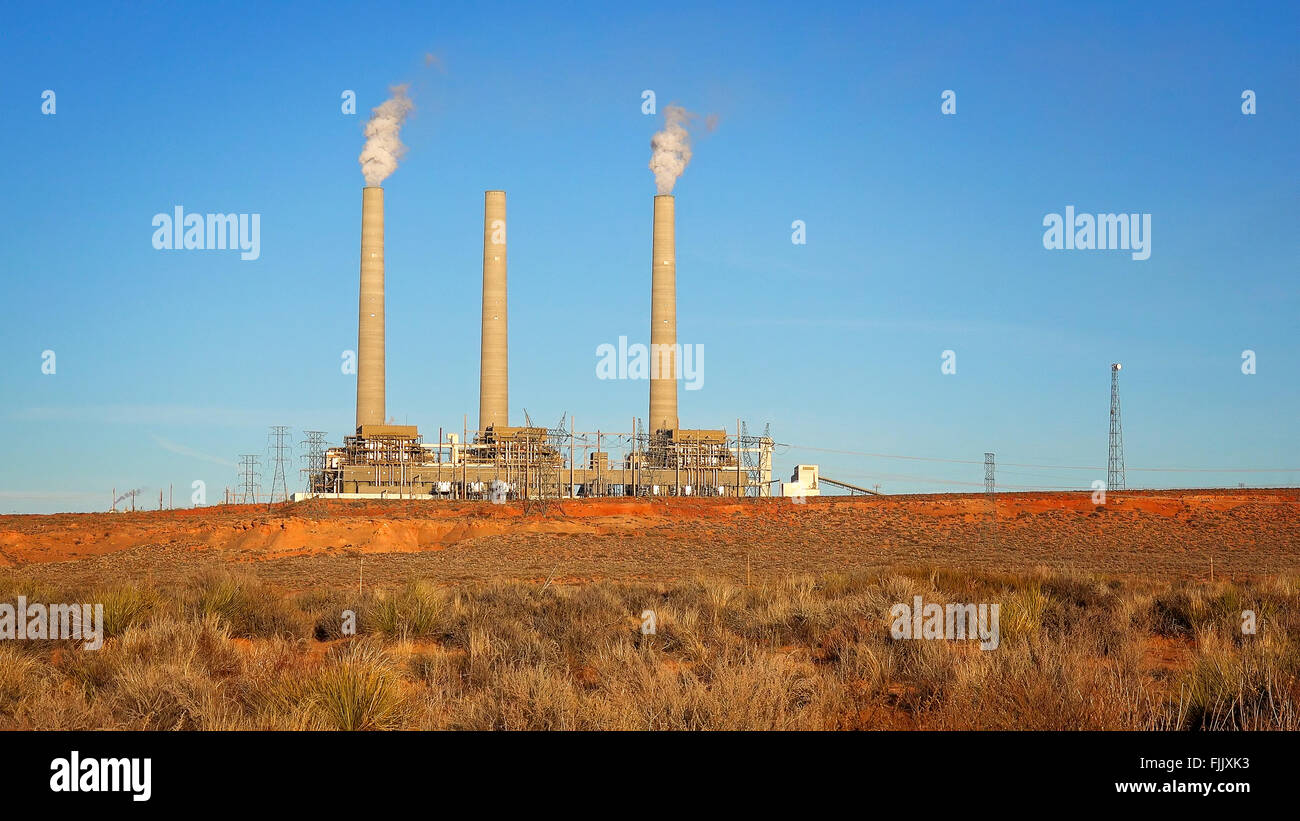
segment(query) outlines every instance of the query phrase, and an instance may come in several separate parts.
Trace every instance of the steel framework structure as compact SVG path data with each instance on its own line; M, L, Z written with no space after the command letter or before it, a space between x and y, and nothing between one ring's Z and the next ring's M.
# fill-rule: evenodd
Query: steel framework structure
M1126 482L1119 388L1118 378L1121 367L1121 363L1113 363L1111 367L1111 387L1107 484L1107 490L1124 490Z
M260 473L258 469L258 456L251 454L240 455L240 484L238 492L239 504L256 504L260 489Z
M270 458L274 460L273 476L268 501L272 503L276 501L287 501L289 497L287 485L286 464L291 457L290 451L291 447L287 440L290 430L288 426L272 426L268 438Z

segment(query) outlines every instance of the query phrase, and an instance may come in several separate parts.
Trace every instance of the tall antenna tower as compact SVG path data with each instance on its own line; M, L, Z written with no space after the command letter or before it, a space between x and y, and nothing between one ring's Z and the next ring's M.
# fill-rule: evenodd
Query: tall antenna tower
M992 497L995 492L995 454L991 452L984 452L985 459L984 463L985 469L985 478L984 482L986 494Z
M305 491L314 493L317 489L318 477L323 476L325 468L325 438L326 432L322 431L307 430L303 432L307 438L300 444L305 450L303 458L307 466L300 471L305 475Z
M287 485L285 466L290 456L291 445L287 441L289 430L289 426L271 426L269 437L270 454L274 461L274 469L268 502L287 501L289 497Z
M260 473L258 469L258 456L250 454L240 455L240 486L238 490L238 497L241 504L256 504L259 490L260 490Z
M1107 490L1125 489L1125 469L1118 376L1122 367L1120 363L1113 363L1111 367L1111 387L1108 472Z

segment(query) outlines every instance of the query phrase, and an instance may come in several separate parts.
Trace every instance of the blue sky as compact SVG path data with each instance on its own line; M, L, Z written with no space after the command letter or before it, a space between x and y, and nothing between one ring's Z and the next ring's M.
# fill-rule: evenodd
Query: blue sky
M0 214L5 317L0 329L0 412L9 431L0 471L0 512L106 509L112 488L175 489L179 505L197 478L218 501L240 453L266 453L268 425L325 430L338 442L353 423L355 379L340 372L341 351L355 348L362 126L391 84L409 81L417 110L402 132L409 154L387 182L388 413L433 437L476 416L483 190L508 190L510 228L511 414L553 424L568 412L582 429L625 430L646 412L646 382L596 380L596 346L648 337L651 195L648 140L663 119L642 114L642 90L719 120L712 134L696 123L693 160L677 184L679 340L705 348L704 389L679 392L684 427L773 426L781 474L800 461L821 463L824 473L896 492L978 491L984 451L997 452L1003 488L1083 487L1106 474L1109 363L1120 360L1129 486L1294 485L1300 482L1297 251L1300 167L1296 4L906 4L900 9L861 9L858 4L733 6L581 4L366 4L362 6L158 4L125 10L55 5L5 10L0 31L1 150L11 158ZM155 251L151 219L180 205L188 211L261 214L261 258L243 262L236 251ZM1070 205L1080 212L1152 214L1152 257L1135 262L1126 251L1044 250L1042 218ZM342 114L340 93L355 90L358 114ZM957 92L957 114L940 113L943 90ZM957 374L940 373L942 351L956 351ZM807 244L791 244L792 221L806 222ZM1241 113L1243 89L1256 92L1257 114ZM41 114L43 90L56 92L56 113ZM1257 373L1241 373L1245 349L1256 351ZM42 351L56 352L56 373L42 374Z

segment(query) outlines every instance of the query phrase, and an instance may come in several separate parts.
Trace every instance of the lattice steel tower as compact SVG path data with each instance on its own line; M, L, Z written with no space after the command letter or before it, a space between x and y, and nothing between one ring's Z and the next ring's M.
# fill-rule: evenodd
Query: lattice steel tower
M239 498L241 504L256 503L260 484L260 474L258 470L258 456L250 454L240 455L240 479Z
M310 492L315 492L324 488L318 487L322 481L326 465L326 458L325 431L308 430L303 433L308 437L301 444L305 449L303 458L307 466L300 471L305 475L305 491Z
M985 452L985 493L991 496L995 493L995 454L991 452Z
M1113 363L1111 368L1112 377L1111 384L1108 473L1107 490L1116 490L1125 489L1125 471L1118 376L1122 366L1118 363Z
M287 441L289 426L272 426L269 436L269 442L271 454L275 461L272 481L268 501L274 503L277 499L277 493L279 501L288 501L289 497L285 469L285 465L290 457L290 445Z

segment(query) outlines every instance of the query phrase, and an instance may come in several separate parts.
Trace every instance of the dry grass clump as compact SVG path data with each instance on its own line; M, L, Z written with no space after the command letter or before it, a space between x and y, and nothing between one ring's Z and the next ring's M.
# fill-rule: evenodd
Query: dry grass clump
M120 636L130 628L143 625L156 613L166 608L167 603L156 589L147 588L136 583L100 587L93 591L85 600L103 604L104 610L104 628L106 636Z
M285 597L282 592L251 575L237 575L226 572L209 572L197 578L188 588L182 602L186 615L192 618L213 616L229 627L232 635L247 638L276 636L301 637L308 635L311 626L306 614Z
M405 700L400 673L381 646L363 641L348 644L331 653L327 663L307 679L303 688L304 699L300 708L307 713L312 725L335 730L378 730L400 728L404 722Z
M10 644L2 644L0 648L0 712L12 710L41 685L40 664L35 658L21 652Z
M599 583L568 587L505 582L453 587L417 579L389 590L286 593L250 575L210 572L170 588L132 583L65 592L10 579L0 582L0 601L21 593L34 601L97 601L105 604L106 641L102 651L85 651L75 642L0 642L0 728L253 729L424 729L651 730L943 728L948 729L1300 729L1300 616L1294 580L1282 576L1243 582L1189 583L1124 582L1041 570L1011 576L906 567L817 577L803 575L751 586L721 577L669 584ZM993 651L963 640L894 640L890 608L916 596L928 603L997 603L1001 644ZM1241 632L1245 610L1256 613L1257 633Z
M1170 726L1181 729L1233 730L1300 729L1300 667L1293 642L1278 631L1271 631L1255 641L1241 645L1211 628L1203 628L1198 638L1198 652L1191 670L1179 683L1176 706L1170 717Z

